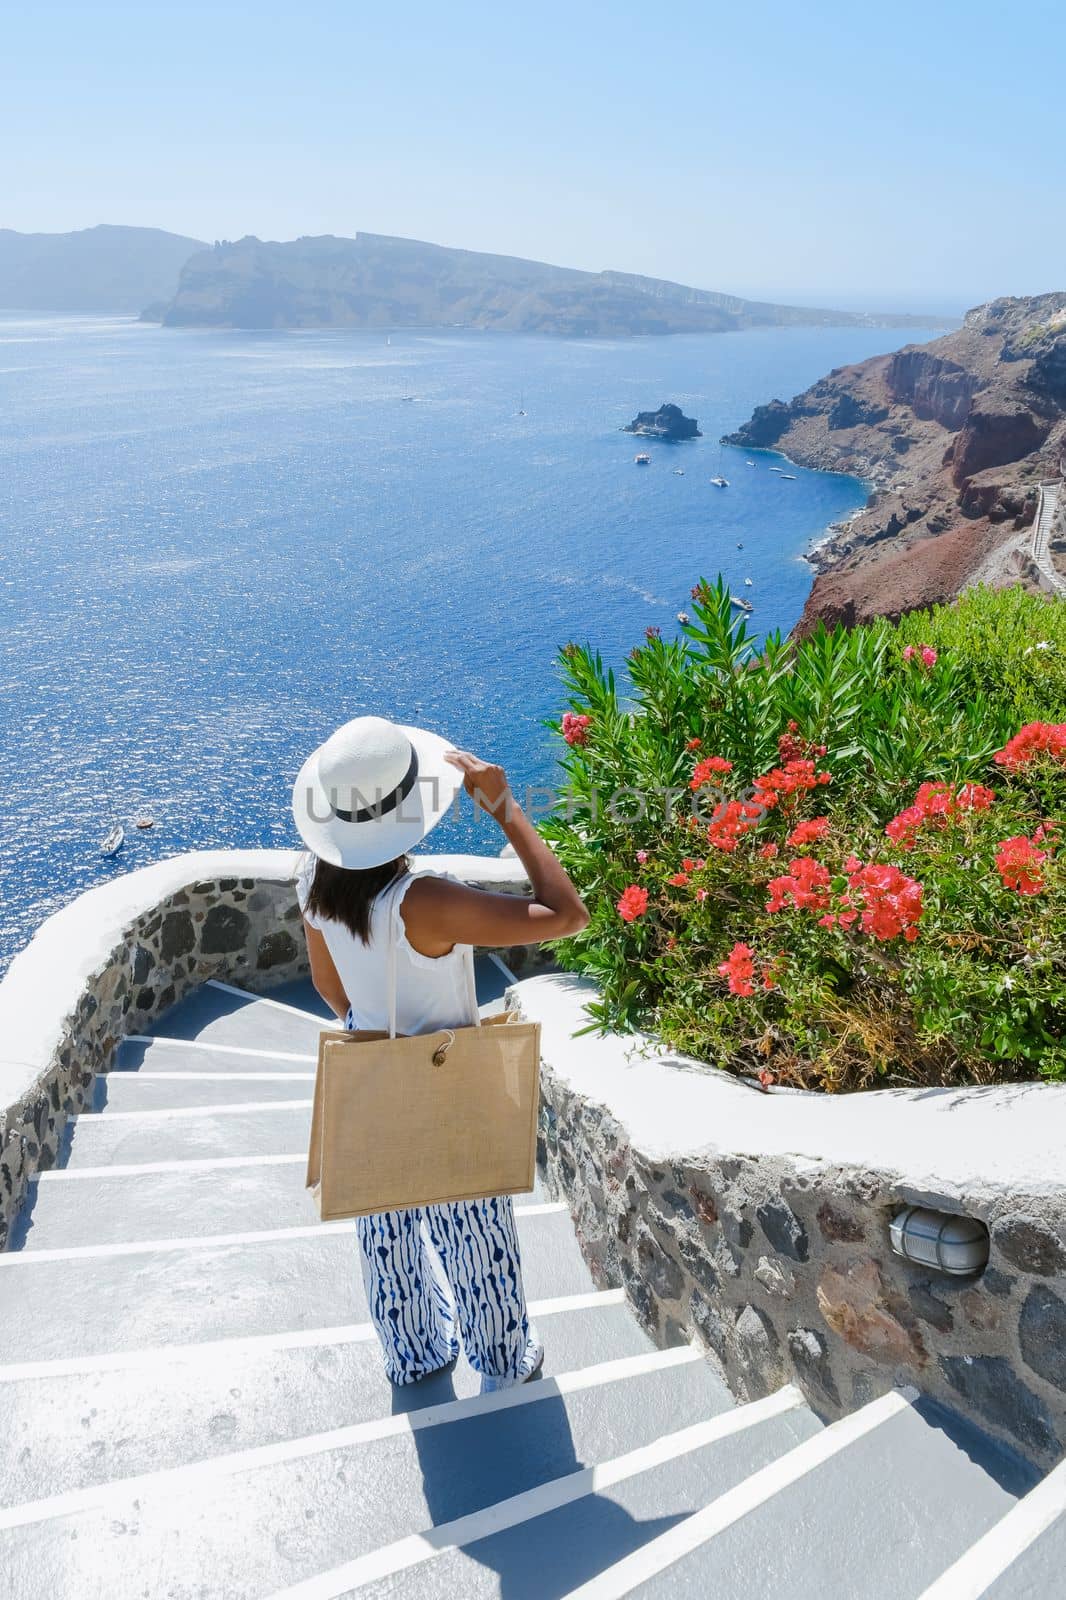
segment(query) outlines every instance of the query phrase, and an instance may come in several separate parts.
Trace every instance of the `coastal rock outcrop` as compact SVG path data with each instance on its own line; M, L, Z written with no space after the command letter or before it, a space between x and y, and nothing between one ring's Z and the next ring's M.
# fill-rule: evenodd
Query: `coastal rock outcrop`
M685 416L679 406L665 402L656 412L639 412L635 419L624 427L623 431L643 436L669 440L682 440L702 436L696 420Z
M797 631L805 634L820 620L849 624L950 599L969 583L1035 581L1027 562L1026 545L1040 482L1058 479L1066 468L1066 291L1037 297L1000 299L968 312L960 329L939 339L834 371L787 404L777 399L756 408L750 420L726 441L748 449L778 449L805 466L854 474L867 480L872 491L866 506L809 557L818 573Z

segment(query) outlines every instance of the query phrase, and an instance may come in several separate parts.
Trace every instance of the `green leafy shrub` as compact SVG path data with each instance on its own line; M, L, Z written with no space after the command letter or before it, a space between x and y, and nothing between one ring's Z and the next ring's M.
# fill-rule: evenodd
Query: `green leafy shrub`
M890 1084L986 1082L1015 1077L1066 1078L1066 873L1056 847L1066 796L1066 725L1053 724L1019 674L998 679L983 666L995 640L1006 665L1026 660L1026 643L1061 632L1064 607L981 590L954 607L888 624L818 633L796 646L773 636L756 652L720 581L697 586L683 640L663 641L654 629L630 657L624 692L596 654L571 644L561 652L570 708L557 726L565 740L566 801L543 827L585 895L592 917L584 933L560 946L564 963L593 977L600 993L588 1010L593 1028L650 1028L669 1043L711 1063L772 1082L839 1090ZM1019 696L1039 729L1020 730ZM1051 714L1061 706L1049 672Z
M1066 607L1059 600L1013 588L999 591L981 587L966 591L957 601L903 617L896 632L901 644L928 644L949 653L958 687L966 695L981 693L1021 722L1044 719L1056 722L1066 719Z

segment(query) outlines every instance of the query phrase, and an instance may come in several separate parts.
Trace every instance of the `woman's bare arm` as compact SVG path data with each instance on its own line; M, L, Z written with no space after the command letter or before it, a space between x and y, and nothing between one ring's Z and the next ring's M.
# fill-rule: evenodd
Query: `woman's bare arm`
M349 1002L322 933L304 920L304 927L310 963L312 982L318 994L342 1021L346 1018Z
M588 912L568 875L512 797L503 769L465 752L451 752L447 758L463 770L465 790L496 820L531 878L532 899L478 890L428 876L417 880L406 895L401 908L408 939L417 951L432 956L444 954L456 943L490 946L543 942L580 932L588 923Z

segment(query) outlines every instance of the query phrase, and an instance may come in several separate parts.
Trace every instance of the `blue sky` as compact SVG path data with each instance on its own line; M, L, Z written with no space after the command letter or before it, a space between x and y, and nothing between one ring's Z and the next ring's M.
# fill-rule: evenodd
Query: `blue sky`
M596 269L610 266L749 295L848 305L954 308L999 294L1066 288L1066 173L1061 98L1066 46L1066 8L1040 0L867 4L665 0L535 4L349 3L55 4L5 6L0 84L0 226L51 232L106 221L157 225L204 238L378 231Z

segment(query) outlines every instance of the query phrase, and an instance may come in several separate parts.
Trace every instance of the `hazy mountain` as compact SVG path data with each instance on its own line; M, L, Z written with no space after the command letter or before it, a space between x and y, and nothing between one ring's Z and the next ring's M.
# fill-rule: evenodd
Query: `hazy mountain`
M102 225L72 233L23 233L0 228L0 309L47 311L138 312L151 302L169 301L176 288L181 267L193 252L205 250L204 242L152 228Z
M166 326L319 327L463 326L513 332L584 336L727 331L747 327L793 325L929 326L945 319L816 310L760 303L621 272L590 273L521 259L448 248L410 240L360 233L353 240L326 235L283 243L264 242L253 237L217 244L185 262L176 293L160 317Z

